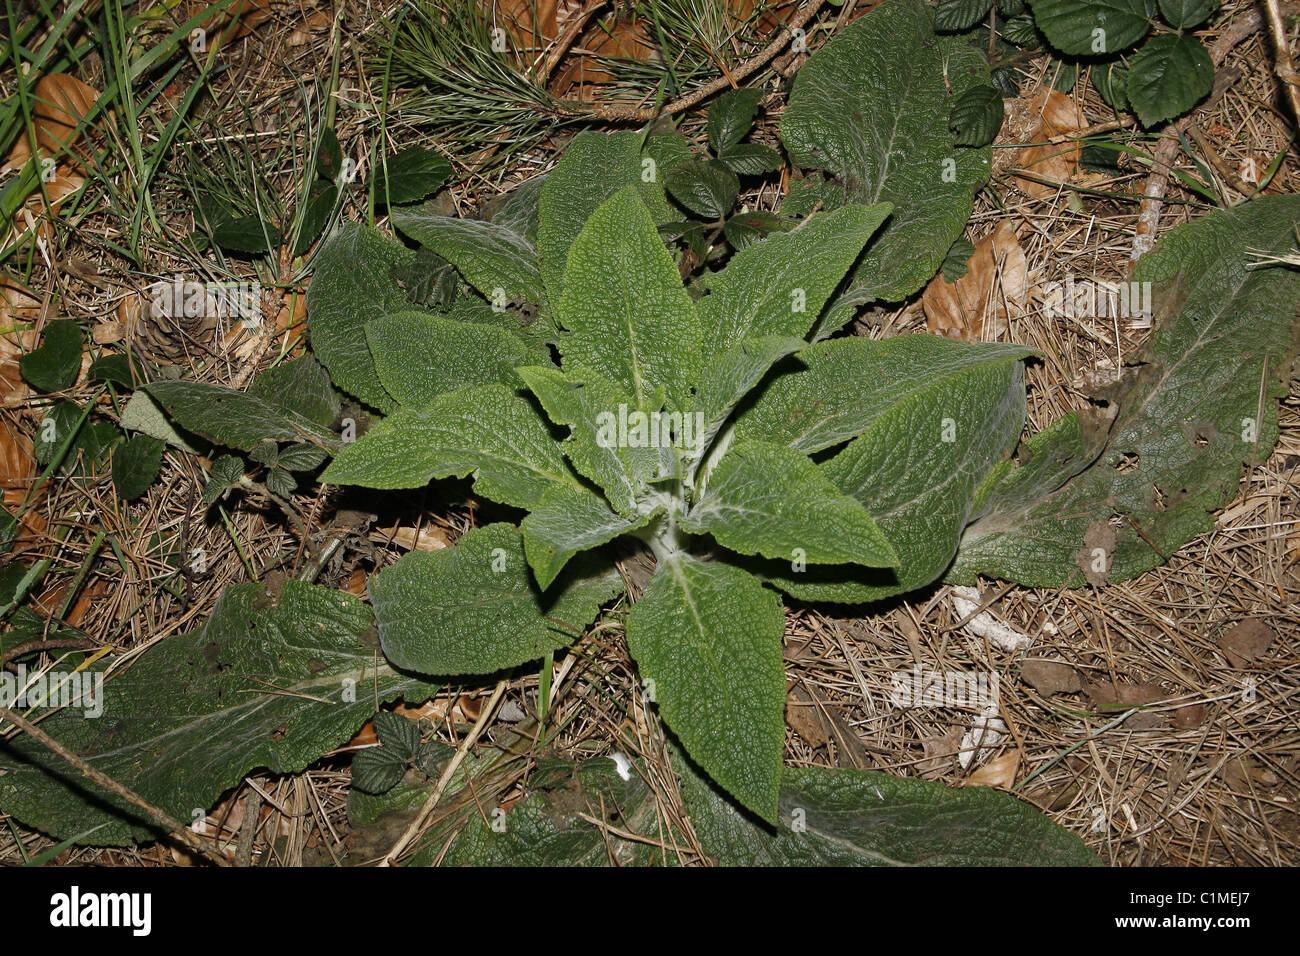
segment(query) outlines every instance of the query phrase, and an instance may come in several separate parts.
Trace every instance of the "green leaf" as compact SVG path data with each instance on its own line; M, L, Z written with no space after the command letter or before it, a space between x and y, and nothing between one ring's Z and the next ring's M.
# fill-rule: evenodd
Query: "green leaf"
M742 569L719 562L701 562L681 553L661 562L641 599L630 608L625 625L628 646L663 718L693 758L718 783L763 819L775 822L784 738L785 671L782 655L784 616L779 598Z
M540 192L547 178L544 173L517 186L507 194L499 212L491 217L492 221L521 236L535 248L537 238Z
M1004 467L989 480L978 519L967 530L950 579L967 582L980 573L1041 587L1077 586L1085 583L1080 564L1090 566L1117 582L1157 567L1189 540L1214 528L1213 512L1237 496L1242 466L1266 460L1278 437L1276 398L1284 394L1297 334L1296 302L1300 301L1300 273L1283 266L1251 268L1251 254L1293 254L1300 220L1300 198L1280 195L1252 201L1174 229L1139 262L1134 281L1151 283L1157 323L1150 350L1129 360L1138 363L1108 394L1111 415L1083 419L1073 414L1027 441L1018 467ZM1117 536L1113 552L1099 556L1084 540L1095 523L1111 524Z
M971 215L974 192L987 181L991 166L991 150L959 148L948 124L951 99L989 82L987 57L960 37L934 35L929 8L920 0L893 0L863 15L814 54L797 75L780 133L794 164L833 172L845 199L866 205L893 203L893 217L865 251L845 289L818 330L821 338L842 327L859 307L875 300L902 301L931 279Z
M773 379L755 403L737 418L736 441L756 438L787 445L807 455L855 439L819 469L842 493L854 497L870 514L898 556L898 568L887 571L846 568L797 568L790 559L759 566L763 577L799 599L860 603L910 591L936 580L952 562L962 530L972 516L978 484L1013 448L1025 421L1025 398L1022 360L1032 349L996 344L968 345L925 334L874 341L858 337L834 340L803 350L797 358L807 367Z
M812 767L783 770L776 826L766 826L741 813L687 762L675 760L682 777L681 790L686 809L704 851L725 867L782 866L1097 866L1101 863L1079 838L1027 804L1011 796L981 787L950 789L938 783L871 771Z
M439 190L451 174L451 166L438 152L422 146L414 145L388 155L377 169L374 184L375 201L381 205L392 205L418 201Z
M770 147L760 144L740 144L729 148L720 154L719 158L722 163L737 174L744 175L760 175L779 169L783 163L780 154Z
M335 131L330 126L323 126L320 131L315 160L316 161L315 174L317 178L335 182L342 173L342 150Z
M267 369L257 375L247 392L270 403L290 410L324 427L331 427L339 413L340 405L338 397L323 366L312 355L308 354Z
M805 340L781 336L764 336L737 343L725 352L718 353L702 373L696 399L696 409L704 417L698 444L690 457L699 458L705 453L722 426L742 398L747 395L777 361L806 347Z
M857 501L843 494L806 455L781 445L752 441L735 445L724 454L700 500L681 521L682 527L693 533L709 533L723 546L737 552L788 560L801 558L811 563L828 564L854 563L869 567L892 567L898 564L897 556L868 513Z
M557 424L570 426L571 432L561 448L579 473L597 484L618 514L629 515L636 509L636 501L644 493L646 481L660 477L662 457L658 449L632 447L628 444L605 440L601 430L606 416L617 415L620 406L631 406L631 398L607 380L589 372L570 375L550 367L518 368L518 373L537 397L550 419Z
M502 817L490 819L472 809L462 820L453 817L446 832L455 833L441 860L441 866L476 866L547 867L644 866L662 863L671 849L657 846L662 834L655 793L646 785L644 771L632 770L624 781L611 757L596 757L571 766L565 774L539 787L536 772L530 776L531 793L512 803ZM429 844L440 847L446 842L439 830ZM541 758L538 766L563 763L554 759ZM640 835L644 840L627 839L619 834ZM592 820L603 820L605 825L593 824Z
M963 237L955 241L943 263L942 269L946 282L953 283L965 276L968 270L969 262L975 252L975 247L970 241Z
M663 174L664 184L670 194L689 211L711 222L719 220L730 212L739 192L739 182L734 172L717 162L701 159L667 169Z
M424 208L402 209L393 209L389 217L398 229L452 263L465 279L490 301L504 306L511 301L545 304L546 298L537 264L537 253L523 237L496 223L432 215Z
M534 509L552 484L577 482L564 463L561 452L534 406L502 385L473 386L437 396L429 405L418 409L403 408L377 424L338 454L320 478L324 482L384 489L422 487L432 479L476 473L475 490L484 497L521 508Z
M293 249L293 256L300 256L306 253L320 236L334 211L339 195L338 187L335 183L319 179L312 183L308 194L306 207L302 215L298 238Z
M1160 13L1170 25L1180 30L1192 29L1206 22L1219 6L1218 0L1159 0Z
M277 442L269 440L259 442L250 449L249 456L250 460L261 465L273 467L278 461L279 455Z
M992 0L939 0L935 13L935 29L941 32L966 32L987 17L992 7Z
M786 227L782 220L774 214L762 211L753 211L746 213L739 213L729 218L724 227L724 235L735 251L741 251L761 241L774 233L784 231Z
M396 672L361 640L371 626L370 609L350 595L290 580L278 596L253 583L227 587L205 626L155 644L128 668L118 670L93 697L45 716L41 728L101 771L176 818L187 822L254 770L294 774L350 738L380 702L402 697L415 704L433 695L436 687ZM138 809L104 792L29 737L20 734L0 744L0 807L26 824L61 838L106 822L88 841L97 845L126 845L158 836ZM99 706L103 715L86 719Z
M978 86L968 90L953 103L949 121L957 133L955 141L957 146L976 147L987 146L994 141L1001 127L1005 113L1002 97L992 86Z
M530 575L519 529L500 523L469 530L455 547L435 552L412 551L370 580L370 590L385 656L400 668L432 675L485 674L536 660L548 651L569 645L597 615L601 606L622 591L621 579L614 572L594 573L591 564L578 562L543 596Z
M1115 61L1110 63L1096 64L1091 69L1090 77L1092 84L1105 103L1114 110L1121 111L1128 107L1127 90L1129 71L1127 64L1122 61Z
M851 205L814 217L796 232L776 234L735 254L724 270L709 279L710 294L697 304L705 340L714 352L724 351L747 339L770 335L804 338L816 322L824 306L874 233L889 216L892 208L887 204L870 208Z
M313 470L323 464L327 457L327 453L321 449L309 444L301 443L287 446L278 451L276 464L280 467L293 472L304 472Z
M569 560L576 554L608 542L618 536L644 527L653 516L653 512L626 517L615 512L598 496L585 488L558 484L547 492L537 507L521 522L526 554L541 589L548 588Z
M328 448L341 448L340 437L328 429L293 411L262 399L253 394L202 383L174 380L155 382L142 387L167 413L172 420L186 430L221 445L247 450L263 440L290 441L310 440Z
M1127 98L1142 124L1148 128L1185 113L1211 92L1214 78L1213 61L1201 41L1196 36L1165 34L1152 39L1131 59L1126 87Z
M537 240L540 270L551 304L558 301L563 283L570 247L596 209L626 185L635 185L656 224L666 223L674 217L664 197L656 164L643 165L640 133L630 131L607 134L585 131L576 136L541 188Z
M362 792L375 795L387 793L401 780L405 773L408 758L386 746L366 748L357 753L353 760L351 770L351 785Z
M288 471L281 467L276 466L268 469L264 478L264 485L272 493L288 499L297 489L297 481Z
M410 307L407 296L392 274L396 269L414 260L414 254L392 238L354 223L344 224L317 255L315 272L307 293L308 321L313 353L325 365L335 385L380 411L391 411L395 404L378 379L364 331L367 321Z
M740 143L750 131L764 92L757 88L743 88L729 91L719 96L713 103L708 111L707 132L709 146L716 153L720 154Z
M62 391L73 386L79 377L82 357L83 336L75 320L61 319L49 322L45 327L42 345L19 359L20 370L23 378L39 392L50 393Z
M505 329L483 324L467 323L425 313L402 311L373 321L365 329L377 371L387 391L403 406L425 406L440 395L469 385L498 384L516 387L520 381L514 367L548 357Z
M418 722L391 712L379 712L373 719L375 731L384 748L389 749L404 759L416 757L420 749L422 736Z
M244 462L237 457L229 455L222 455L215 459L212 463L207 483L202 496L202 501L205 506L209 506L217 500L229 487L239 482L244 474Z
M133 362L128 355L120 353L103 354L92 362L89 371L89 378L93 381L110 382L131 390L143 379L144 374L138 362Z
M153 484L157 478L165 445L163 441L143 435L139 435L128 439L114 450L112 465L112 480L117 493L124 501L131 501L143 495Z
M272 224L265 222L257 214L223 220L211 229L211 242L224 250L250 254L258 254L270 252L278 248L282 238L280 231Z
M1150 32L1155 11L1155 0L1029 0L1038 27L1054 48L1066 54L1098 56L1117 53L1139 42Z
M608 200L595 212L571 246L563 282L563 293L553 304L558 322L571 333L560 344L566 371L589 370L603 376L631 395L637 409L648 411L657 406L652 397L662 387L681 406L699 355L700 326L693 304L645 206L634 188L625 188Z

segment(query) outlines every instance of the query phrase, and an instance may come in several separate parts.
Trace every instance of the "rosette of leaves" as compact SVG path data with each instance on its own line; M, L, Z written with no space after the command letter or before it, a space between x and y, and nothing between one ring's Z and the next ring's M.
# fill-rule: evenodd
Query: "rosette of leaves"
M570 643L623 588L601 546L625 536L654 556L657 570L624 618L629 648L664 719L702 770L762 819L776 821L784 732L783 610L777 587L796 593L807 568L857 568L882 596L929 582L951 561L980 475L1013 446L1025 413L1021 346L964 345L923 335L877 342L855 339L808 345L807 338L840 283L893 210L889 204L848 204L742 249L692 297L655 225L667 214L661 184L642 182L636 134L583 134L540 188L535 244L501 224L443 218L411 209L395 217L396 226L450 261L487 299L532 301L543 320L526 326L509 310L457 316L403 309L367 320L363 331L376 386L388 396L389 415L335 455L321 480L380 489L418 488L435 478L473 475L475 494L527 513L519 526L502 521L469 531L453 549L409 554L370 580L383 652L398 668L431 675L485 674L522 665ZM312 320L330 325L346 289L315 281ZM903 472L918 477L907 489L889 490ZM357 249L356 235L336 240ZM385 274L378 254L373 279Z

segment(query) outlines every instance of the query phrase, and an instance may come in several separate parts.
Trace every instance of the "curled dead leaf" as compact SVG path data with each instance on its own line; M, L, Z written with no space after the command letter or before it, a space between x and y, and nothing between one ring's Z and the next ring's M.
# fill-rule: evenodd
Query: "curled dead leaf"
M1003 220L992 234L979 242L969 262L966 274L955 283L949 283L942 273L935 276L923 294L922 303L929 332L967 341L993 341L1005 335L1011 318L1019 318L1026 313L1029 290L1027 261L1013 225L1009 220Z
M44 76L37 82L34 92L35 102L33 123L38 145L51 154L71 149L78 138L77 127L90 111L98 99L98 93L86 83L68 74L57 73Z
M989 762L975 771L965 780L963 785L968 787L979 786L1009 791L1013 786L1021 761L1021 752L1016 749Z
M1018 141L1029 143L1015 153L1015 166L1031 175L1014 177L1016 185L1033 198L1049 198L1057 193L1060 184L1074 183L1079 175L1083 148L1081 143L1051 143L1053 138L1074 135L1089 125L1083 113L1070 97L1050 88L1044 88L1026 94L1008 104L1010 119L1005 128L1018 132Z

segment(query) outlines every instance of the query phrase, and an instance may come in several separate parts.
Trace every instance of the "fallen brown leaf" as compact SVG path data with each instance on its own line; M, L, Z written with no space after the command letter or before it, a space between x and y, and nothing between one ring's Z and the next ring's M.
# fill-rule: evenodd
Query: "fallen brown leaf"
M1062 662L1042 660L1025 660L1021 666L1021 675L1036 691L1044 696L1066 693L1074 693L1083 689L1082 681L1077 671L1072 667Z
M1015 184L1033 198L1048 198L1056 194L1059 184L1073 183L1080 174L1080 160L1083 148L1079 143L1050 143L1054 137L1074 135L1089 125L1084 114L1069 96L1047 87L1028 93L1008 105L1009 113L1022 115L1028 122L1029 128L1022 141L1030 143L1019 150L1015 158L1016 166L1035 177L1015 176Z
M1011 221L1003 220L992 234L979 242L969 262L966 274L954 283L949 283L942 273L935 276L923 294L922 303L929 332L967 341L994 341L1008 332L1010 319L1025 315L1029 289L1026 258Z
M1261 656L1269 649L1275 637L1274 632L1264 621L1257 618L1250 618L1239 623L1220 636L1218 644L1230 666L1240 669L1249 666L1252 661Z
M963 785L969 787L980 786L1003 790L1010 790L1014 784L1021 760L1020 750L1014 750L989 762L972 773L965 781Z

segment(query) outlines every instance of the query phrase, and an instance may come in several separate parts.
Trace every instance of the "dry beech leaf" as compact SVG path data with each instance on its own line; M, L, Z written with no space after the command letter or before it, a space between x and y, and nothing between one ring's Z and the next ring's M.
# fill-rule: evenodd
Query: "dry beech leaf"
M971 787L980 786L1003 790L1010 790L1014 784L1021 760L1020 750L1014 750L989 762L972 773L964 782L964 786Z
M1058 192L1058 186L1036 180L1046 180L1056 184L1075 182L1079 174L1082 143L1049 143L1053 137L1073 135L1087 127L1088 123L1083 113L1070 97L1055 90L1043 89L1026 94L1012 104L1010 110L1028 118L1030 129L1023 134L1023 141L1033 144L1024 147L1015 154L1015 166L1034 175L1034 179L1021 176L1014 177L1017 186L1035 199L1050 198Z
M1250 666L1251 662L1265 653L1273 642L1275 635L1271 628L1263 621L1255 618L1242 621L1220 636L1218 644L1230 666L1239 669Z
M375 530L369 536L371 541L378 544L391 544L405 551L432 551L445 549L451 545L451 540L443 529L431 524L426 524L418 529L410 526L400 527L391 532Z
M92 87L72 76L62 73L45 75L37 82L34 92L35 102L33 123L38 145L50 153L58 153L66 147L70 150L76 138L76 128L98 99L98 94Z
M1003 220L992 234L979 242L968 264L967 273L955 283L949 283L941 273L935 276L923 293L922 304L930 333L972 342L997 340L1008 332L1010 319L1022 317L1026 312L1029 288L1026 258L1011 221Z

